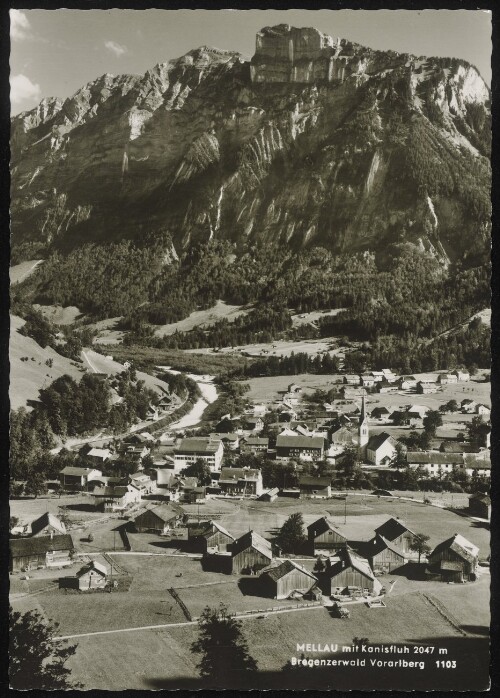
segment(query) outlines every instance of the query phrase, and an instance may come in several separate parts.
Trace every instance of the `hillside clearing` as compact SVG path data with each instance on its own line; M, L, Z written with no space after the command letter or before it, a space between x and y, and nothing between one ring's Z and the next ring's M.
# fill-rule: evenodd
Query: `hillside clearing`
M34 304L34 308L40 312L41 312L44 317L54 324L59 325L72 325L76 320L80 320L84 317L76 306L71 306L63 307L59 305L44 305Z
M203 310L194 311L186 318L177 322L158 326L155 331L155 336L161 337L171 335L177 332L187 332L197 328L203 328L212 326L219 321L224 319L230 322L241 316L247 315L251 311L251 306L241 306L228 304L221 300L218 300L215 305L210 308Z
M36 267L44 261L40 259L41 260L29 260L16 265L11 266L9 271L10 283L12 285L19 283L27 278L31 274L35 271Z

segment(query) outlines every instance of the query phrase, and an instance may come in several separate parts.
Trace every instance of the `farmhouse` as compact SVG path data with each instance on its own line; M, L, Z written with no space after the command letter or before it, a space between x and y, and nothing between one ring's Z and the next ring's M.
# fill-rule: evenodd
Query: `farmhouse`
M470 515L475 517L489 520L491 517L491 499L489 495L481 494L473 494L469 499L468 511Z
M127 485L107 486L100 488L95 488L92 495L95 507L106 512L110 512L122 510L132 503L140 501L141 497L141 491L132 485Z
M155 533L160 535L166 533L170 530L177 527L181 522L185 513L182 507L172 502L168 502L147 510L138 515L134 520L134 527L137 532Z
M260 501L266 501L271 502L275 501L278 496L279 492L279 488L275 487L263 492L259 498Z
M20 539L14 539L10 541L10 570L13 572L39 568L57 568L67 566L72 564L71 556L73 552L74 548L72 537L68 534L62 535L55 535L35 537Z
M451 373L454 375L457 377L458 382L469 381L470 379L470 372L465 369L457 369Z
M489 452L485 450L486 458L482 454L467 454L464 459L464 465L465 471L469 477L481 477L490 479L491 475L491 460L487 457Z
M301 497L314 498L327 498L331 496L331 477L317 477L305 475L299 476L299 488Z
M260 469L238 468L229 468L223 467L220 473L220 477L218 483L221 490L225 493L230 495L253 496L259 496L263 493L262 476Z
M390 410L386 407L384 406L380 406L382 407L375 407L371 412L370 417L373 419L386 419L388 418L390 414Z
M231 546L232 560L232 572L238 574L254 573L268 566L272 560L272 551L271 544L259 534L253 531L249 531L236 540Z
M475 409L475 413L482 416L489 416L491 412L491 410L487 405L481 404L477 404Z
M458 582L475 580L478 564L479 548L459 534L456 534L438 545L428 557L428 563L429 571L440 574L443 581L451 581Z
M311 555L316 555L322 552L335 550L341 547L345 547L347 543L347 539L333 524L328 518L322 517L307 527L308 539L308 546Z
M113 454L109 449L92 448L87 452L85 457L91 460L97 464L102 464L109 460Z
M210 434L210 438L215 441L218 440L222 441L223 446L225 450L238 450L240 443L240 437L238 433L232 432L226 433L219 433L221 434L214 433Z
M416 388L417 384L417 381L415 377L411 375L406 375L400 377L397 382L398 388L401 390L407 390Z
M319 586L324 594L329 596L336 593L341 593L347 589L351 590L366 591L374 595L378 595L382 586L375 576L367 559L360 556L348 547L338 550L334 556L327 558L325 569L317 574Z
M31 537L37 536L58 535L66 534L66 528L64 523L57 517L54 514L46 512L31 523Z
M437 382L423 381L419 381L416 386L417 390L417 393L422 394L430 394L438 392L439 386Z
M414 538L415 533L408 528L400 519L390 518L375 530L375 537L380 536L398 548L403 554L408 555L413 554L410 547Z
M184 438L174 452L174 461L176 471L182 469L191 464L194 464L197 460L201 460L208 465L212 472L220 470L224 450L222 442L218 439L214 440L207 437L199 437L195 438Z
M242 439L240 443L240 451L243 453L263 453L267 452L269 445L269 438L267 437L248 436L246 439Z
M96 479L102 476L102 472L96 469L67 466L59 473L61 487L62 489L72 491L78 491L86 489L88 481L91 480Z
M366 388L373 387L377 381L376 381L375 377L369 374L367 374L360 377L361 381L361 385Z
M465 399L461 401L461 411L464 413L469 414L473 414L475 411L478 403L471 399Z
M390 541L385 538L381 535L377 534L372 540L367 550L367 556L370 562L373 571L375 575L380 574L388 574L400 568L405 565L407 560L403 551Z
M302 597L310 591L317 583L317 579L313 574L293 560L286 559L263 570L259 578L260 585L263 596L275 599L285 599L289 598Z
M333 446L338 446L353 445L358 443L358 439L357 434L354 430L347 426L341 426L332 431L330 436L330 440Z
M455 467L464 467L464 458L463 453L456 453L450 452L444 453L438 452L427 451L423 452L408 452L406 455L408 466L414 469L421 468L430 476L437 477L445 473L451 473Z
M147 494L151 492L153 488L153 482L148 474L142 471L139 471L134 473L129 476L129 481L131 485L141 492L141 496Z
M323 437L311 437L299 435L291 435L291 436L280 434L276 440L276 456L278 460L284 460L295 459L311 461L320 460L323 458L325 441Z
M456 374L454 373L440 373L438 376L438 382L442 385L453 384L458 382L458 378Z
M194 529L189 529L188 536L193 550L206 554L212 554L218 552L227 552L229 546L233 544L235 540L233 536L222 526L217 521L209 521Z
M366 446L366 457L369 462L376 465L387 464L393 459L397 452L397 441L390 435L386 432L380 432L382 433L371 436Z
M107 578L107 571L104 565L96 561L92 561L80 569L76 576L78 583L78 589L82 591L100 588L104 588L106 586Z
M344 375L343 380L344 385L350 385L359 386L361 382L360 376L352 374L348 374Z
M242 424L242 430L245 432L250 432L257 433L261 431L264 427L264 423L261 417L254 417L249 419L245 419Z

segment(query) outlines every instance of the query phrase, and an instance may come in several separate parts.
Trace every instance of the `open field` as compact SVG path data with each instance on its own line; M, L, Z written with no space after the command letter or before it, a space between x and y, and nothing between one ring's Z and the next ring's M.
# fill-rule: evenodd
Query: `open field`
M197 328L204 328L212 326L219 321L224 319L230 322L241 316L248 314L251 310L251 306L242 306L226 304L224 301L218 300L215 305L210 308L193 312L186 318L177 322L164 325L157 327L154 334L160 337L172 335L176 332L187 332Z
M293 353L306 353L311 355L315 355L319 353L329 353L333 356L343 357L345 352L345 347L337 347L337 343L338 338L332 337L327 338L302 340L276 340L271 343L260 343L220 348L217 353L222 354L232 354L239 353L254 357L283 356L287 356ZM214 350L207 348L186 350L186 353L199 354L210 354ZM350 346L355 346L356 343L352 342Z
M118 322L123 318L120 316L99 321L94 323L90 323L89 327L97 330L98 334L94 341L94 344L108 345L109 344L122 343L124 332L117 329Z
M80 320L84 317L76 306L71 306L63 307L59 305L44 305L34 304L34 308L40 312L51 322L57 325L72 325L76 320Z
M38 265L44 261L42 260L28 260L19 264L11 266L9 271L10 281L12 285L19 283L27 278L31 274L33 273Z
M314 311L306 313L297 314L291 315L292 323L293 327L297 327L308 324L316 325L319 319L325 317L333 317L346 309L341 309L337 309L321 311Z
M19 333L19 330L26 322L17 316L11 316L11 331L9 349L10 371L10 387L9 394L12 410L27 406L28 401L38 399L40 389L47 386L62 375L67 374L78 381L85 371L83 364L79 365L60 355L49 347L41 348L34 340ZM52 361L52 366L47 366L46 361ZM28 361L20 361L27 356Z
M145 370L151 370L160 365L167 365L177 370L200 374L206 374L215 375L233 370L241 366L241 357L237 355L225 354L193 354L179 350L167 349L158 349L150 347L136 346L125 347L121 345L114 345L109 347L109 351L117 361L124 362L129 359L135 367Z
M85 349L82 353L85 364L90 372L104 373L108 375L113 375L121 372L125 369L122 364L112 358L105 356L96 352L91 349ZM137 378L144 381L145 385L156 392L162 394L169 391L168 384L152 375L145 373L141 371L137 371Z

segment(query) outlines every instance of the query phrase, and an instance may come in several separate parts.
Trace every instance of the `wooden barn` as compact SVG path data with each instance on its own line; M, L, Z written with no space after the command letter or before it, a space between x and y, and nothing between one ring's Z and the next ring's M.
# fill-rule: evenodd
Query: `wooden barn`
M229 546L234 543L235 539L229 532L216 521L210 521L194 528L189 529L188 535L190 543L190 547L197 552L205 554L211 554L217 552L226 552Z
M66 525L57 517L51 513L46 512L31 523L31 536L62 535L66 533Z
M491 516L491 499L489 495L481 494L474 494L469 498L469 502L468 511L470 515L479 518L486 519L490 520Z
M407 560L404 553L397 546L380 535L376 535L368 545L367 556L370 562L374 574L388 574L402 567L406 564Z
M176 527L181 523L185 512L180 506L172 502L168 502L147 510L138 515L134 520L134 524L136 532L145 532L150 533L163 534Z
M35 537L20 539L14 539L10 541L10 570L13 572L39 568L52 567L58 568L70 565L72 563L71 556L74 549L72 537L68 534L56 535Z
M238 574L252 574L268 566L272 560L272 550L270 542L254 531L249 531L236 540L231 546L232 560L232 572Z
M92 589L103 588L106 586L107 578L107 571L105 566L95 561L91 561L89 564L80 569L76 576L78 583L78 589L83 591Z
M339 531L335 527L331 521L327 517L323 517L307 526L309 554L315 555L323 551L333 551L340 547L345 547L347 540L345 536Z
M408 528L403 522L395 518L390 518L375 530L375 537L380 536L391 543L404 554L410 556L415 556L410 547L414 538L415 533Z
M455 534L454 536L437 545L436 547L428 557L428 563L429 571L435 573L439 573L443 581L461 582L466 581L474 581L476 578L476 572L478 564L479 548L459 534Z
M373 595L378 595L382 586L375 576L367 559L360 556L348 547L337 550L335 555L327 559L325 570L317 573L319 585L324 595L329 595L343 592L347 589L352 590L366 591Z
M317 583L317 579L312 572L309 571L291 559L286 559L268 568L264 569L260 575L259 580L263 596L275 599L286 599L292 597L303 596L309 592Z

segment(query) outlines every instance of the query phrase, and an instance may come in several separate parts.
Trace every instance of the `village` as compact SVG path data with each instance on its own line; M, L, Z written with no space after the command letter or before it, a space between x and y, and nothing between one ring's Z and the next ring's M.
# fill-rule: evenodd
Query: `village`
M99 648L98 633L116 631L109 639L118 642L120 630L161 626L172 637L196 623L204 608L224 602L238 618L265 624L277 615L289 624L311 613L311 624L348 623L351 637L367 631L375 638L380 614L404 614L406 631L418 617L418 637L482 632L479 627L488 627L490 480L489 382L462 369L431 376L397 376L386 370L369 374L329 376L323 391L310 389L302 376L269 389L265 399L246 399L243 412L177 429L135 431L117 439L77 446L80 466L65 466L42 497L12 499L10 557L11 603L20 610L36 608L60 624L61 637L79 637ZM298 516L300 530L290 542L283 533ZM115 474L114 463L127 463L126 473ZM170 395L166 401L177 406L183 401ZM405 443L411 433L415 446Z

